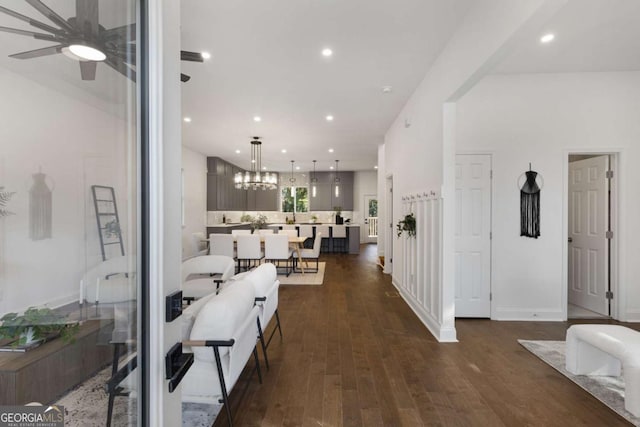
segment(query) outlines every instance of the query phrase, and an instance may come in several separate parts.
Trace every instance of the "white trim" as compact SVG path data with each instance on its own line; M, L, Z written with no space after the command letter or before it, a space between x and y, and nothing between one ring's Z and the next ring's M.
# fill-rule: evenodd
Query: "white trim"
M633 309L629 309L626 311L627 317L627 322L640 322L640 308L631 308Z
M456 334L456 329L439 324L438 320L420 306L414 303L414 297L404 291L395 279L393 279L392 283L407 304L418 318L427 328L432 335L440 342L458 342Z
M614 171L614 184L611 189L611 227L614 232L614 237L611 247L611 260L610 264L611 276L611 289L614 295L611 305L611 318L621 321L628 321L628 310L624 310L627 299L627 288L625 283L619 280L620 271L624 271L624 252L620 249L625 247L627 237L624 232L624 225L621 217L624 198L622 189L624 184L621 178L624 174L623 164L625 157L623 148L602 147L598 148L577 148L563 149L563 164L562 221L562 232L560 237L562 241L561 298L561 305L563 312L563 320L567 320L568 316L568 246L566 242L568 234L568 218L569 156L573 154L599 154L611 156L610 168Z
M508 321L562 321L566 320L566 307L556 308L558 309L540 308L536 309L528 308L496 307L493 313L494 318L491 320Z
M388 173L385 177L385 185L384 189L385 205L384 222L383 226L385 231L384 244L384 253L391 253L390 257L385 255L385 262L383 270L383 273L391 274L393 278L393 256L394 252L393 248L394 242L394 237L393 228L388 226L388 224L393 224L394 219L393 218L393 175Z

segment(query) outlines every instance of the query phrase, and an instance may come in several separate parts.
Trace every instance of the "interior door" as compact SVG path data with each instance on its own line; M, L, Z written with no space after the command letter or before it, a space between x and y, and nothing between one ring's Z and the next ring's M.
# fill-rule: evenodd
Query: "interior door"
M456 317L490 317L491 313L490 301L491 229L491 155L456 155L456 207L455 230L455 311Z
M603 315L609 315L609 306L606 294L608 287L608 246L607 236L609 211L608 200L608 185L606 172L609 168L609 156L599 156L569 163L569 214L568 223L569 237L568 264L569 302Z

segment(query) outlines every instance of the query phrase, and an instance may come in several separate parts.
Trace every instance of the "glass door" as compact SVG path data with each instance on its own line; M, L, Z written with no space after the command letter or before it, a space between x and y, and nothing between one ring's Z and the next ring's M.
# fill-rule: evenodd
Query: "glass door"
M42 412L65 418L62 425L87 426L98 425L129 426L141 425L136 397L143 391L138 368L141 276L139 272L140 248L140 164L139 116L141 111L136 73L139 1L60 0L47 2L6 0L0 9L0 115L0 346L0 412Z

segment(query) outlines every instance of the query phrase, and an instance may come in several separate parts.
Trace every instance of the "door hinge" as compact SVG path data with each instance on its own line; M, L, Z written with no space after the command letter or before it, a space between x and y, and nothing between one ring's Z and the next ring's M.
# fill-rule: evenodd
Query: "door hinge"
M489 235L490 240L492 240L492 230L491 232L490 230Z
M389 224L390 228L393 228L393 224L391 223Z
M607 170L609 171L606 171L606 178L611 179L613 178L614 174L615 173L611 170Z
M610 230L606 232L606 239L612 239L613 237L613 231Z
M490 179L493 179L493 170L490 170Z
M394 262L393 261L393 258L390 258L390 263Z
M393 191L393 188L390 188L390 193L394 192Z
M492 293L490 293L489 298L490 296L489 300L492 301Z
M605 296L607 297L605 298L609 300L613 299L613 292L611 291L606 291Z

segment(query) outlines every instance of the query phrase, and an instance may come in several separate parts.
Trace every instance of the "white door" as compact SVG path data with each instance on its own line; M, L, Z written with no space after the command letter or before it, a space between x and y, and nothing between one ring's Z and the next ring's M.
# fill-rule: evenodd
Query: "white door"
M378 201L376 195L365 195L364 198L363 212L365 225L362 228L362 241L369 243L373 243L377 242L378 230Z
M489 318L491 314L490 303L490 286L491 244L490 240L491 222L491 155L456 155L456 196L455 241L455 317L484 317Z
M568 228L569 232L568 255L568 264L569 302L604 315L609 315L609 306L606 294L608 287L608 244L607 237L609 208L608 203L608 184L606 175L609 165L609 156L600 156L569 163L569 211Z

